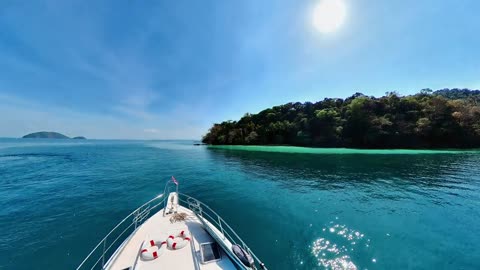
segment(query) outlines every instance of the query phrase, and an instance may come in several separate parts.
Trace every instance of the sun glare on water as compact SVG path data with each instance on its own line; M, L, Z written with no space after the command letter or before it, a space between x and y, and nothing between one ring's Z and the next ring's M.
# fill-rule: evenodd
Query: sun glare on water
M322 33L329 33L334 32L341 27L345 20L346 14L346 6L343 0L321 0L316 6L313 11L313 24L318 31Z

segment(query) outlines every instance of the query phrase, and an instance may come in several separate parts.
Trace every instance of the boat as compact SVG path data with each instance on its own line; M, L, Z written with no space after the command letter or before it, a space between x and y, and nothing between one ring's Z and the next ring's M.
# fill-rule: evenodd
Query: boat
M76 269L131 270L159 270L163 269L192 270L238 269L243 270L268 270L265 266L231 227L214 211L208 206L195 198L178 192L179 182L173 177L167 181L163 192L133 211L119 223L97 244Z

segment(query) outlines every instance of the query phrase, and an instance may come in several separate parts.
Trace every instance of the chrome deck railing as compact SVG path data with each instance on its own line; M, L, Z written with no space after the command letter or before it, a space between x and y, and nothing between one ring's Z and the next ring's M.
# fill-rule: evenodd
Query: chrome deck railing
M164 194L161 194L147 202L132 212L115 226L93 249L76 269L78 270L89 269L91 270L96 269L103 269L109 260L123 243L125 243L132 234L144 221L164 207L165 198Z
M266 266L261 261L251 250L232 228L217 213L207 205L200 201L192 197L185 194L179 193L179 201L181 205L193 211L196 215L200 217L200 221L206 226L204 219L213 225L219 230L224 238L228 239L231 244L240 246L252 256L255 262L255 268L267 270Z
M115 257L116 253L123 244L127 242L130 237L143 222L166 206L166 196L161 194L141 206L132 212L119 223L98 243L77 268L77 270L90 269L103 269L108 263L110 259ZM200 201L194 198L184 194L178 193L179 201L180 205L193 211L199 217L200 221L206 225L204 221L207 221L220 231L224 239L228 239L231 244L235 244L240 246L254 258L256 269L266 269L265 265L259 259L227 223L214 211L207 205Z

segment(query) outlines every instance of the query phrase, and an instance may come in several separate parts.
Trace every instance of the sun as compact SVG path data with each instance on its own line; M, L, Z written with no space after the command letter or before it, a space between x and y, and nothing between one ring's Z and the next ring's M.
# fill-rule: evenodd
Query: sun
M321 0L314 9L313 14L313 24L318 31L322 33L330 33L335 31L341 27L345 20L346 14L346 6L343 0Z

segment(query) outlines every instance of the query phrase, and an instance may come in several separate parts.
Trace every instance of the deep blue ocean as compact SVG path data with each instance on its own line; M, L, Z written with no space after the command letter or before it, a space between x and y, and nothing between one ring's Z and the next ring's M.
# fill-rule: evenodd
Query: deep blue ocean
M130 212L162 191L166 181L173 175L180 181L180 191L197 198L211 206L227 221L271 270L314 269L480 269L480 152L409 152L327 151L315 153L293 153L287 150L274 152L230 148L226 149L192 145L193 141L128 141L0 139L0 269L74 269L106 233Z

